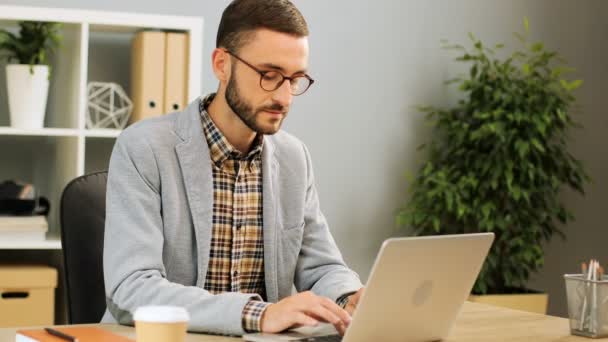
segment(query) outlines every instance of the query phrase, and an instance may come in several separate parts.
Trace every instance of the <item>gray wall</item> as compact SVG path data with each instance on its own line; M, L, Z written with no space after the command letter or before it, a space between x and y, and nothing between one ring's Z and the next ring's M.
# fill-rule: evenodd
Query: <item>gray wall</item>
M307 19L311 30L311 72L318 82L305 96L297 99L285 128L305 141L312 152L321 201L332 230L348 262L366 279L379 245L386 237L398 234L394 228L394 212L407 199L405 173L414 171L422 156L416 153L416 146L427 138L428 130L412 107L418 104L449 104L455 100L454 92L445 89L441 83L461 69L451 62L452 55L439 49L439 40L444 38L465 44L469 30L488 42L512 42L511 31L520 30L523 16L529 16L533 36L564 54L586 82L578 97L584 113L580 118L586 130L573 132L572 153L584 160L595 182L585 198L566 192L563 197L577 215L578 221L565 229L568 236L567 242L554 241L547 248L546 267L531 284L537 288L548 290L551 296L550 313L566 316L562 274L576 271L579 262L592 256L608 261L608 250L601 245L607 234L603 229L605 204L608 197L608 185L603 176L608 170L604 133L608 125L603 109L606 88L602 83L607 77L608 2L600 0L561 0L513 1L463 0L456 1L422 0L356 0L295 0ZM140 0L110 0L84 3L76 0L0 0L1 4L12 4L201 16L205 18L203 77L204 92L213 91L217 85L209 67L210 57L221 12L228 1L177 0L172 2Z

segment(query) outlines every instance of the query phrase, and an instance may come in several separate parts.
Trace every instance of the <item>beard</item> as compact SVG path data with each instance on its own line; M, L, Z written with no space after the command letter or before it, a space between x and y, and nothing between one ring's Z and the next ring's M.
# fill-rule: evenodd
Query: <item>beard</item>
M228 105L231 109L240 119L245 125L253 131L259 134L264 134L271 135L276 133L280 129L284 116L285 118L286 112L284 106L275 103L270 106L267 106L255 109L242 98L239 93L238 86L234 77L234 72L232 74L226 88L225 95L225 99ZM285 113L283 117L280 121L277 128L276 126L263 127L258 123L257 119L260 113L265 110L280 111Z

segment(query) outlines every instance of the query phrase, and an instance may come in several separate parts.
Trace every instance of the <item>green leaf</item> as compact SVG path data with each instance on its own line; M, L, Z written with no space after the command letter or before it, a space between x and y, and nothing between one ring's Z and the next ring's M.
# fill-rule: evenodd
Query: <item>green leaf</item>
M440 232L440 222L439 218L435 217L433 217L432 221L435 232Z
M541 135L542 136L544 137L546 133L546 124L539 120L536 120L534 123L536 128Z
M583 81L581 80L574 80L574 81L570 83L570 90L574 90L580 87L583 83Z
M578 88L582 85L583 81L581 80L577 80L570 82L564 79L560 79L560 84L565 90L570 91L574 90Z
M517 202L520 199L521 195L521 189L517 186L513 186L512 189L512 193L513 197Z
M459 203L458 202L457 209L457 218L460 219L464 216L466 212L466 208L462 205Z
M471 55L467 53L465 53L465 54L455 59L458 61L469 61L474 59L475 58Z
M556 113L558 117L561 122L565 122L567 118L566 114L564 112L561 108L558 108L556 111Z
M532 168L529 168L528 171L528 177L531 182L534 182L535 178L536 178L535 173Z
M531 201L530 196L528 191L521 190L521 194L525 201L529 204L531 204Z
M526 141L519 139L518 139L515 144L516 149L521 159L524 159L527 155L529 151L530 146L529 145Z
M524 17L524 28L527 35L529 32L529 21L527 17Z
M430 175L433 171L433 164L431 162L427 162L424 168L423 172L423 176L426 176Z
M546 151L542 144L535 138L534 138L530 140L532 144L539 152L544 153Z
M453 208L453 196L452 192L448 191L445 191L444 194L445 199L448 212L451 212Z
M531 46L531 51L535 52L539 52L543 50L544 48L544 47L543 43L539 42L535 43Z
M413 218L413 224L417 226L423 223L426 218L426 216L423 212L419 211L418 211L414 213Z
M482 206L482 210L483 216L487 219L490 214L491 211L493 206L491 203L487 203Z
M512 170L506 170L505 175L506 180L507 184L507 188L510 190L512 187L513 178L513 174Z

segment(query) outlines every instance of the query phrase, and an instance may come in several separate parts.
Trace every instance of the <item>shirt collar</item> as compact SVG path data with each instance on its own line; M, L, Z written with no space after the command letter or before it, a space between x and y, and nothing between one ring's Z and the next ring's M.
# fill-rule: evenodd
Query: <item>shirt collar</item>
M230 144L224 135L215 124L207 111L208 106L214 98L216 94L212 93L200 99L199 108L205 137L210 150L211 160L220 168L227 159L252 161L257 158L260 158L263 146L263 135L259 133L256 137L249 152L245 155L239 151Z

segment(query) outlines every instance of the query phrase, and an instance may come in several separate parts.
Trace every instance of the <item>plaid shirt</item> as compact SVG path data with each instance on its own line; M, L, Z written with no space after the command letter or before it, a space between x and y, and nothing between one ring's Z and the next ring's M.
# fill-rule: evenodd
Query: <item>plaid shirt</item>
M265 300L264 257L263 233L262 170L261 154L263 146L263 135L258 135L249 152L245 156L233 147L213 122L206 110L216 94L210 94L200 101L199 106L204 134L209 147L213 170L213 222L209 264L204 288L214 294L229 292L256 293ZM260 319L269 303L252 299L244 308L242 316L243 329L248 332L261 331ZM344 308L350 293L340 297L337 302Z
M199 106L205 137L209 147L213 170L213 222L209 264L204 288L214 294L225 292L255 293L265 298L263 233L262 176L261 153L263 145L263 136L259 135L248 153L244 155L233 147L213 122L205 109L215 96L211 94L201 101ZM260 331L260 318L268 303L252 300L246 306L243 312L243 327L247 332Z

